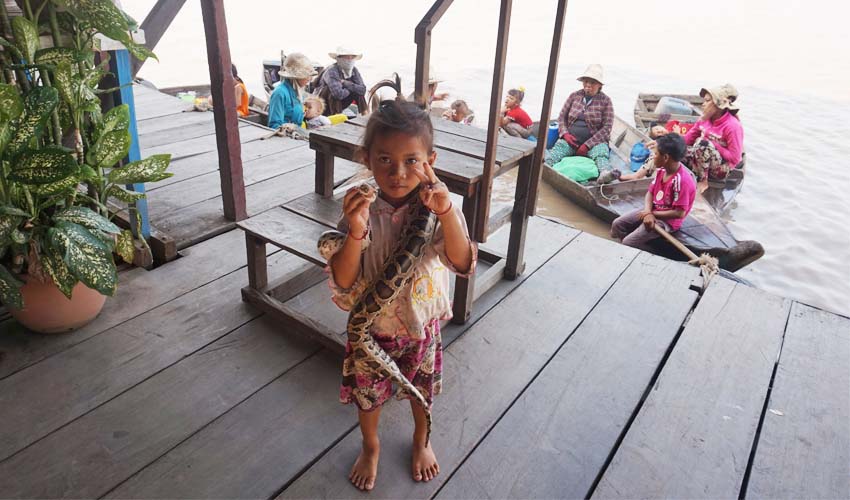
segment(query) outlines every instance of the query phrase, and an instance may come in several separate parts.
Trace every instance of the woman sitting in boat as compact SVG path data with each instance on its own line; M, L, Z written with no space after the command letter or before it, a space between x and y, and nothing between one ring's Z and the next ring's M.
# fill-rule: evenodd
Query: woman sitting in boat
M654 229L655 224L669 232L678 230L692 208L696 194L696 186L694 178L681 162L685 155L687 147L682 137L677 134L671 133L658 138L656 142L656 152L653 160L658 171L645 196L644 208L627 213L614 220L611 229L611 236L620 240L627 245L647 251L647 243L660 236Z
M336 52L332 52L328 54L336 62L323 71L319 82L317 94L325 100L327 104L325 115L340 114L352 104L357 105L359 114L364 114L368 111L365 96L367 89L363 79L358 69L355 65L355 61L362 59L362 53L342 47L338 47Z
M269 128L277 129L286 124L291 123L301 127L304 120L304 112L302 101L303 90L309 81L316 73L310 60L301 53L291 53L286 59L280 73L282 80L271 95L269 105Z
M553 147L546 152L545 161L548 165L554 165L565 157L579 155L589 157L595 161L600 173L609 170L609 141L614 119L614 111L611 99L601 91L604 82L602 65L592 64L576 79L582 83L582 89L571 94L565 102L558 119L560 137Z
M735 168L742 161L743 143L743 129L737 114L739 109L734 103L737 97L737 92L733 86L728 84L711 89L702 88L699 95L704 98L702 118L685 134L685 142L689 146L684 162L697 176L699 192L707 190L709 180L724 180L731 169Z

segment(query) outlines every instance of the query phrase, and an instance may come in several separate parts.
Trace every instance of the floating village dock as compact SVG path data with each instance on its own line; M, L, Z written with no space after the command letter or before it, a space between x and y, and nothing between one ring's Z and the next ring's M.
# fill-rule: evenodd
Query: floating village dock
M444 333L444 393L435 399L433 441L442 473L429 483L415 483L409 475L411 421L407 402L389 401L381 425L382 452L377 485L368 498L596 498L665 497L688 498L850 498L850 319L715 276L704 291L696 268L636 250L537 216L528 222L524 272L514 281L501 280L478 298L465 325L447 324ZM181 257L149 271L135 267L122 273L118 291L95 321L70 335L31 335L7 319L0 336L0 498L367 498L346 480L361 443L354 407L339 405L340 355L316 342L302 339L242 300L239 291L248 284L244 233L223 217L213 114L186 112L181 101L137 86L136 103L142 154L172 153L174 177L148 187L151 225L175 242ZM260 140L269 130L244 122L240 128L248 213L251 217L280 207L314 191L315 154L306 143L278 137ZM341 334L346 318L331 302L326 284L317 284L286 300L287 306ZM268 246L269 279L300 271L306 264L300 257ZM488 246L507 252L508 226L489 238ZM355 165L337 159L336 180L352 174Z

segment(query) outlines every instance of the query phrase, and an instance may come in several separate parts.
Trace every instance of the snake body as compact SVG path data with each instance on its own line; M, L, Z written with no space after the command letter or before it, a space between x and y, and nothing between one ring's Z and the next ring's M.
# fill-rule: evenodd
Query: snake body
M436 223L436 218L417 196L410 206L406 224L400 236L398 245L385 262L376 280L367 287L350 311L347 324L347 336L357 370L365 375L383 378L389 377L406 393L414 397L424 410L427 422L427 442L430 438L431 426L431 414L429 404L421 393L402 373L395 362L378 344L369 331L376 318L396 300L412 279L416 268L433 236ZM322 255L328 258L337 252L344 242L346 235L338 231L327 231L320 236L318 246Z

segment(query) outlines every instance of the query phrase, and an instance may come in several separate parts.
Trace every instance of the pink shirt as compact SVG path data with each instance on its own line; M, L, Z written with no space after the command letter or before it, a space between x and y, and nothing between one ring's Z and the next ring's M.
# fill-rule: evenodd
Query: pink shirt
M446 253L442 225L438 223L431 244L426 247L424 255L414 272L414 277L393 304L391 310L385 311L374 322L371 331L385 337L405 336L415 339L425 339L424 327L433 319L448 319L452 317L450 287L450 272L466 277L473 275L477 256L477 246L469 240L473 258L470 270L463 274L457 272ZM334 301L340 308L347 311L355 305L363 291L376 279L389 255L395 250L406 221L409 204L396 208L379 197L370 207L370 235L364 240L361 261L361 271L352 287L344 289L336 284L329 266L327 270ZM460 208L455 204L452 209L461 221L465 220ZM347 224L344 218L338 225L340 231L347 232Z
M703 139L710 140L715 146L724 161L735 167L741 162L743 150L743 128L737 117L728 111L714 121L700 120L687 133L684 138L687 145L692 145Z
M649 188L653 204L653 211L671 210L680 208L685 210L685 217L677 219L666 219L665 221L674 231L680 228L685 218L692 208L696 194L696 184L693 177L685 166L680 163L678 171L664 183L664 176L668 173L662 168L658 169L655 179Z

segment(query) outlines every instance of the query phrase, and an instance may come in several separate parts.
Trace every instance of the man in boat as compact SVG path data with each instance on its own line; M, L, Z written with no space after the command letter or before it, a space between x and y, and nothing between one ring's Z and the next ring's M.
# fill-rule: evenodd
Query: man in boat
M546 152L545 161L548 165L553 166L565 157L578 155L588 157L594 160L600 173L610 170L608 144L614 120L614 111L612 101L602 90L604 80L602 65L592 64L576 79L582 83L582 89L571 94L566 101L559 115L559 139L551 149Z
M682 137L674 132L660 137L656 140L654 160L657 171L656 175L645 196L644 208L627 213L614 220L611 229L611 236L620 240L627 245L648 251L647 243L661 235L654 229L656 225L669 232L678 230L692 208L696 194L696 184L693 176L681 162L685 156L687 147Z
M336 51L328 54L336 62L324 70L320 76L317 95L325 100L327 104L324 115L332 115L341 113L352 104L357 105L359 114L365 114L368 108L365 97L367 89L363 79L358 69L355 65L355 61L362 59L362 53L339 46Z

